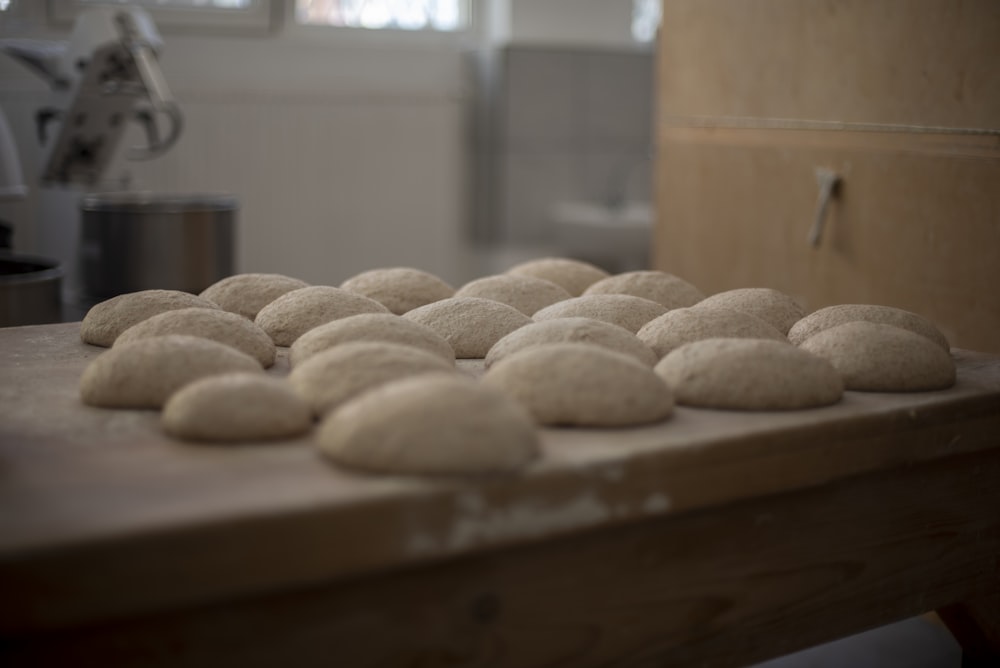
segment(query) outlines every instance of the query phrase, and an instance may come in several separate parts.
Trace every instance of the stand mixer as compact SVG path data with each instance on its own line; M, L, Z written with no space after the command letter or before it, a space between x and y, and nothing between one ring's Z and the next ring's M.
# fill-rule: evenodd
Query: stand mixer
M163 77L157 59L163 43L149 15L141 9L132 7L96 7L80 12L68 42L51 42L15 39L0 40L0 50L19 60L46 80L52 89L50 101L36 113L38 135L44 151L40 181L45 187L75 184L92 187L99 182L116 153L129 121L138 122L145 130L147 146L130 148L126 156L131 159L150 159L163 154L180 138L184 119Z
M164 44L147 12L136 7L104 7L87 8L78 15L68 42L15 39L0 40L0 50L17 59L48 82L52 93L34 116L42 153L38 178L40 190L39 244L66 264L69 284L64 291L64 311L71 320L95 302L125 292L154 288L197 291L232 272L235 198L211 195L170 195L146 192L107 192L102 188L130 123L138 123L145 136L145 145L128 147L124 156L132 161L158 158L176 144L183 130L183 116L165 81L157 60Z

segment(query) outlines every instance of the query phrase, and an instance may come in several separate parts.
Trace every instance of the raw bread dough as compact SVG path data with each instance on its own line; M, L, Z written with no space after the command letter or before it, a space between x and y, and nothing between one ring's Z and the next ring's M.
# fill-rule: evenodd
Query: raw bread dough
M627 294L655 301L668 309L674 309L692 306L705 298L704 294L692 284L670 273L653 270L644 270L623 273L607 277L591 285L584 291L583 295L600 294Z
M432 372L447 372L458 373L454 366L438 356L418 348L401 344L381 342L347 342L313 355L292 370L288 379L295 392L307 402L316 415L324 415L352 397L386 382L417 374Z
M506 273L530 276L547 280L561 286L572 296L579 296L592 284L610 275L607 271L587 262L575 259L556 257L547 257L528 261L516 265L508 269Z
M956 372L954 362L948 352L925 336L891 325L861 321L852 321L818 332L801 343L800 348L826 359L840 372L848 390L899 392L939 390L948 388L955 384Z
M453 287L435 275L418 269L406 267L395 267L369 270L348 279L341 284L342 288L365 296L384 304L393 314L402 314L423 305L452 297L455 292Z
M554 304L541 310L534 314L534 319L538 321L569 317L585 317L599 320L620 326L634 334L646 323L666 313L667 308L656 302L644 298L622 294L596 294L577 297Z
M254 321L267 332L277 346L290 346L297 338L310 329L334 320L362 313L388 312L387 308L379 302L350 291L330 286L312 286L288 292L261 309Z
M491 348L485 359L485 364L487 368L509 355L531 346L549 343L570 342L584 343L601 346L630 356L651 367L659 360L652 349L623 327L591 318L575 317L568 317L536 322L514 331L501 339Z
M80 395L84 404L113 408L160 408L172 394L189 383L204 377L227 372L247 372L264 374L263 368L255 359L224 344L204 338L182 335L168 335L141 339L114 347L98 356L85 368L80 381Z
M174 334L190 335L213 340L228 345L253 357L265 368L272 366L275 360L276 352L275 346L268 334L253 322L238 314L216 309L209 309L196 307L168 311L151 317L122 332L115 342L115 346L144 338Z
M777 290L766 288L739 288L715 294L697 303L696 308L730 309L749 313L771 324L783 335L787 335L790 328L805 315L804 309L790 296Z
M307 282L281 274L267 273L244 273L227 277L213 284L200 293L200 296L218 305L225 311L236 313L253 320L262 308L285 293L309 286Z
M219 309L216 304L193 294L174 290L147 290L123 294L101 302L89 309L82 322L80 331L81 339L86 343L99 346L110 347L121 333L135 324L152 316L166 311L184 308L197 307Z
M292 367L297 366L315 354L344 343L354 341L376 341L409 345L432 353L454 365L455 359L454 350L446 340L431 328L416 322L391 313L365 313L339 319L319 326L303 334L290 346L290 360Z
M470 297L454 297L423 306L406 313L404 317L429 327L447 340L454 350L457 359L484 358L491 347L502 337L519 328L531 323L531 319L513 307L493 300Z
M470 378L455 374L445 375L432 374L389 382L350 401L328 416L318 429L317 440L321 451L339 465L375 472L406 474L486 474L512 472L524 467L539 455L539 437L530 416L520 405L499 391L483 386Z
M710 338L739 338L768 339L786 342L785 336L770 324L755 316L741 311L722 309L681 308L672 310L661 316L645 324L636 334L639 339L650 347L660 359L680 346L690 342Z
M825 406L839 401L843 393L844 384L837 370L826 360L781 341L743 338L708 338L686 344L672 351L657 364L655 370L672 389L678 404L710 408L750 410L786 410Z
M172 395L165 404L161 418L161 424L167 433L183 439L214 442L259 441L294 437L308 432L312 426L312 414L307 404L297 396L285 380L260 374L242 373L231 373L211 376L190 383Z
M865 321L896 326L923 335L942 347L946 351L950 351L950 345L947 339L933 323L918 314L894 307L863 304L841 304L820 309L800 319L789 331L788 336L790 343L798 345L816 333L847 322L856 321Z
M462 286L456 293L455 297L476 297L495 300L513 307L525 314L530 316L540 309L571 297L565 289L551 281L527 275L511 274L501 274L476 279Z
M546 344L528 347L501 360L487 370L480 382L505 392L523 404L540 424L600 427L618 427L657 422L671 415L674 403L671 391L664 381L648 366L627 355L586 343L567 342Z

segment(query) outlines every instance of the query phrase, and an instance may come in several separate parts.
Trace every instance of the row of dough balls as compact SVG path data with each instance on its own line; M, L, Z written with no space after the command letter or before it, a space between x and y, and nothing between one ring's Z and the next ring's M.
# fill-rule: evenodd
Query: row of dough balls
M197 296L168 290L151 290L110 299L94 307L84 319L81 335L86 343L109 347L121 332L137 322L165 310L187 307L217 308L243 316L260 324L278 345L287 346L303 332L327 321L359 312L387 312L402 314L432 303L450 299L480 298L502 303L529 317L559 302L570 300L573 309L601 308L602 298L588 299L597 295L612 294L638 306L643 313L655 313L696 303L705 296L688 282L663 272L635 272L613 276L589 263L561 258L546 258L513 266L507 273L475 279L457 290L432 274L417 269L401 267L370 270L348 279L339 286L310 286L301 280L277 274L238 274L219 281ZM659 303L662 309L629 299L629 295ZM589 298L579 302L571 301L585 294Z
M166 403L163 418L166 430L192 438L215 440L290 436L309 430L312 414L323 417L317 440L338 461L367 469L438 473L506 469L524 464L538 453L533 423L620 426L657 421L670 416L674 402L711 407L779 409L831 404L840 398L848 375L803 343L826 331L848 324L876 359L898 348L899 331L908 347L934 339L948 369L931 378L910 378L914 360L907 353L881 365L903 373L890 387L859 387L855 389L933 389L954 383L954 368L944 338L920 316L884 307L839 306L804 317L790 298L768 290L733 291L702 300L691 285L662 272L632 272L571 286L585 293L594 286L677 285L698 308L673 306L630 294L624 316L611 307L616 300L564 298L536 311L534 320L508 304L481 297L440 297L410 309L419 299L393 301L387 292L380 296L405 318L378 308L301 329L285 310L283 332L303 330L290 339L293 370L287 381L253 374L274 361L263 342L272 335L263 328L259 316L277 303L247 289L237 302L258 304L254 322L247 307L235 317L211 301L208 306L186 306L181 293L123 295L117 308L97 305L121 322L140 320L112 340L120 354L101 355L86 371L80 387L85 402L97 405L157 407ZM454 372L454 356L485 357L489 369L479 384ZM217 332L196 344L188 336L214 317L232 333L227 341ZM266 275L240 275L221 282L212 288L238 285L267 284ZM207 375L221 374L230 363L241 374L192 382L179 369ZM143 367L136 357L166 358L171 373ZM547 267L576 265L593 276L602 270L574 261L555 259L539 263ZM246 338L240 363L220 349ZM506 441L507 424L519 445L496 449L482 439ZM170 311L146 317L155 299L171 303ZM381 271L400 276L418 271L393 268L358 275L369 281ZM826 345L835 353L844 347L841 335ZM241 425L240 433L225 432L224 423ZM550 316L537 316L554 305L563 306ZM105 397L100 389L113 388L121 396ZM84 341L99 327L81 328ZM416 374L423 380L395 385ZM304 290L289 283L286 295ZM433 454L409 446L422 442ZM143 308L126 309L129 299ZM848 352L858 346L847 337ZM588 305L582 312L566 306Z
M637 271L611 276L589 263L563 258L547 258L517 265L504 274L477 279L455 290L439 278L416 269L397 268L370 270L345 281L340 287L306 285L297 279L271 274L242 274L223 279L197 296L173 291L153 290L116 297L94 307L83 320L80 336L90 344L110 346L123 331L143 320L152 319L128 337L193 332L233 345L259 359L266 368L273 362L273 345L290 346L305 333L330 322L359 313L396 313L440 332L459 358L488 358L491 348L504 336L533 322L572 317L592 318L624 327L661 358L685 343L706 338L762 338L801 344L821 331L858 320L900 328L923 336L949 351L948 341L931 323L918 315L890 307L842 304L806 315L793 299L777 291L761 288L731 290L705 298L696 287L664 271ZM906 356L905 365L892 364L896 331L854 325L806 347L829 357L842 370L848 389L899 391L940 388L954 366L929 350ZM184 317L164 316L163 311L195 307L215 309L244 316L257 328L232 316L210 328L211 314L187 312ZM907 348L926 348L925 341L903 336ZM944 376L937 384L926 377Z

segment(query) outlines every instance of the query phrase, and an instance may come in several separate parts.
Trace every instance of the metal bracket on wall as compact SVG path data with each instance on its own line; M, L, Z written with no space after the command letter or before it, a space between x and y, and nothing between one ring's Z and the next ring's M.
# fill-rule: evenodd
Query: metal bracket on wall
M815 216L811 226L808 238L809 244L814 247L819 246L830 200L838 194L842 178L833 170L822 167L817 167L815 173L819 189Z

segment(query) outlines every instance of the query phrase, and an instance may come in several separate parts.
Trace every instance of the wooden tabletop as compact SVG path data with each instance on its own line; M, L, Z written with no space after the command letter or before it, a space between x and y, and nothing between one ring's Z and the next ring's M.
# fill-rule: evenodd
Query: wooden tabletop
M959 382L947 391L904 394L847 392L839 404L821 409L757 413L679 408L670 420L651 426L627 429L542 429L543 458L518 475L483 478L425 478L359 474L324 461L309 438L268 444L198 445L173 440L160 432L156 411L98 409L80 404L76 385L85 365L104 350L80 342L77 323L0 329L0 593L0 635L36 632L356 578L476 554L752 500L997 448L1000 429L1000 358L954 350ZM286 353L270 373L288 373ZM461 365L476 374L478 361Z

